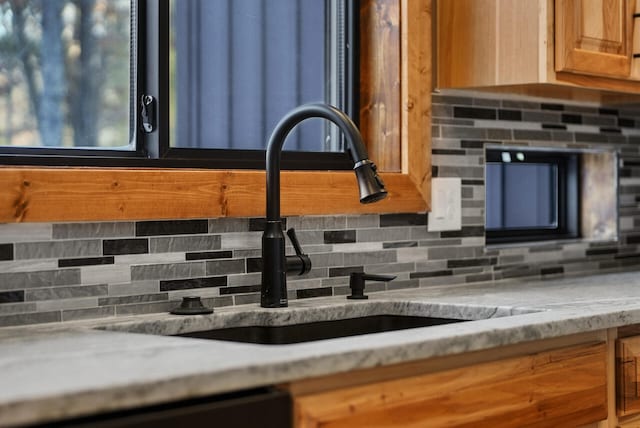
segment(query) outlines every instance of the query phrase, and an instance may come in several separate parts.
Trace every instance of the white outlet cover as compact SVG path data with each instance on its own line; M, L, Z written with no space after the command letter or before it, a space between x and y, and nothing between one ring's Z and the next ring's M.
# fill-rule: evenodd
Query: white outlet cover
M450 231L461 230L461 178L433 178L431 183L432 187L432 197L431 212L428 213L428 231Z

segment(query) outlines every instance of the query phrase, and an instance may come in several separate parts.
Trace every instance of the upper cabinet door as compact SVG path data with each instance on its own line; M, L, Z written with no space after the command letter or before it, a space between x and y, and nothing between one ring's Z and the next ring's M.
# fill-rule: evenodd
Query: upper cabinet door
M635 7L635 0L555 0L555 70L614 77L629 77L632 59L633 14Z

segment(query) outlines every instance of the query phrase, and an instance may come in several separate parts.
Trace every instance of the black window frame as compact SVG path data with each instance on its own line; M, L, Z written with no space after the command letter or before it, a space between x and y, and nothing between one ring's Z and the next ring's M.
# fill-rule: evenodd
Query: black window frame
M265 168L265 150L252 150L176 148L170 147L169 94L169 52L170 0L132 0L132 59L132 85L130 131L134 140L135 150L75 148L17 147L0 146L0 165L119 167L238 169L261 170ZM344 110L358 125L359 103L359 0L347 0L345 4L346 50L345 73L350 84L345 90ZM294 170L352 170L353 164L347 152L312 152L286 151L286 143L282 155L282 168ZM142 97L150 94L155 100L155 129L149 133L142 131Z
M557 206L558 221L556 227L522 228L487 228L485 219L485 236L487 245L522 243L541 241L576 239L580 238L580 153L573 151L560 151L556 149L545 149L494 147L487 147L485 152L487 165L490 163L505 164L503 153L509 153L505 157L511 159L511 163L530 163L548 164L556 166L558 171ZM524 162L518 160L518 153L526 154ZM485 177L485 186L488 187L487 177Z

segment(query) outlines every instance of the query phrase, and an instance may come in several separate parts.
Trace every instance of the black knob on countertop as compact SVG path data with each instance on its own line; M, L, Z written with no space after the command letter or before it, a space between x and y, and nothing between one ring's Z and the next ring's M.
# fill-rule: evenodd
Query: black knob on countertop
M213 314L213 309L204 306L201 300L200 296L184 296L180 306L175 308L170 311L171 314L182 315Z

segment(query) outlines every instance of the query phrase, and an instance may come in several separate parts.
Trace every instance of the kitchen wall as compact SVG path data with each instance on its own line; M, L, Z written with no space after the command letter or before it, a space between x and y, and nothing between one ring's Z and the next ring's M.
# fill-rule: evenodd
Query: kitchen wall
M289 299L348 294L348 274L353 271L394 274L399 277L389 284L368 282L367 291L461 284L528 278L540 279L633 269L640 263L640 110L611 108L523 98L498 99L487 95L464 93L434 94L433 99L433 177L460 177L462 181L462 230L428 233L425 213L350 216L288 217L287 226L296 228L300 241L313 260L313 269L307 276L289 279ZM62 321L168 311L185 295L200 294L206 303L215 307L259 302L261 218L229 219L84 223L0 224L0 326ZM552 243L486 249L484 237L484 146L488 144L524 145L571 148L592 148L616 150L620 153L619 236L618 241Z

